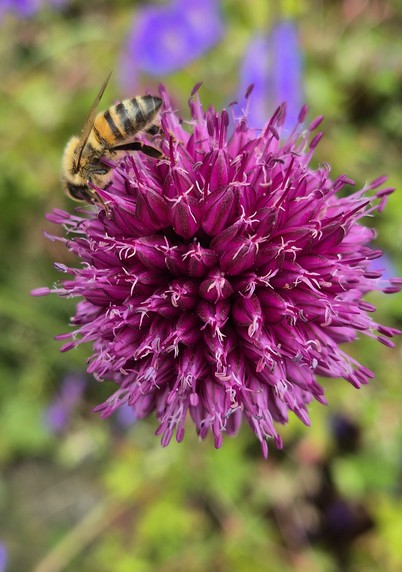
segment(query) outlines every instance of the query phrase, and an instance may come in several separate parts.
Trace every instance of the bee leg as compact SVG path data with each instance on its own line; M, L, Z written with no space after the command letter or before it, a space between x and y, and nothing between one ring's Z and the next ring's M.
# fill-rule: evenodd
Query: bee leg
M160 150L154 147L145 144L140 141L134 141L128 144L124 144L113 147L112 151L140 151L149 156L155 158L162 158L163 154Z
M106 216L109 220L111 217L111 213L110 206L104 202L104 201L95 189L91 189L91 200L92 204L98 204L102 206L104 208Z

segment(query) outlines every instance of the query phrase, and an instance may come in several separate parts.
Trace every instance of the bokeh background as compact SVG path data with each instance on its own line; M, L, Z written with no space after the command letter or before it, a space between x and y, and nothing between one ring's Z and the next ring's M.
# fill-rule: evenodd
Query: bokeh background
M402 570L402 347L392 350L371 340L358 340L351 349L354 356L377 373L374 382L359 391L340 380L323 381L330 406L311 405L312 428L306 428L295 418L281 430L286 445L281 452L271 448L269 460L263 460L258 443L248 426L216 452L210 439L200 444L189 425L184 442L162 449L155 434L156 419L136 423L129 409L104 422L91 410L113 391L109 383L98 384L84 372L90 347L62 354L52 336L67 331L75 301L55 297L31 298L30 289L52 284L59 278L52 262L73 262L59 243L46 240L44 232L55 232L43 216L54 207L73 209L74 205L60 192L59 161L67 138L80 130L95 95L110 70L114 72L103 101L105 108L120 98L155 91L160 81L166 85L184 118L191 87L202 80L200 95L205 107L212 104L220 108L237 99L242 110L248 84L255 83L249 106L250 119L258 128L281 100L288 99L289 124L304 101L310 106L309 119L324 113L326 135L317 150L315 162L330 162L334 177L346 172L360 186L386 172L396 190L383 214L371 222L378 230L377 245L386 253L381 263L387 274L401 275L402 209L402 0L196 0L156 1L1 0L0 8L0 304L0 572L137 572L267 571L271 572L396 571ZM369 299L378 306L378 321L394 327L402 327L402 295L376 294Z

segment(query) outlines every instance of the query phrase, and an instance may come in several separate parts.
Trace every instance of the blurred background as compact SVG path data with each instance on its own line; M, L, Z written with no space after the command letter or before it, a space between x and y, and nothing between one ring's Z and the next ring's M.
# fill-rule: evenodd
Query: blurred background
M53 261L75 264L60 244L45 239L43 231L56 232L43 216L54 207L73 210L74 206L61 192L59 180L60 158L67 138L81 129L95 95L110 70L114 71L103 100L105 108L120 98L154 91L164 82L182 115L187 118L187 100L194 84L203 81L200 95L204 105L220 108L236 100L242 110L246 88L254 82L249 121L259 128L277 103L288 100L288 128L304 101L310 106L309 118L325 114L324 137L313 160L330 162L334 178L344 172L361 185L385 173L397 189L384 212L371 222L378 230L377 246L386 252L381 264L387 275L401 275L402 209L402 0L177 0L172 2L121 0L0 0L0 238L2 250L0 276L0 572L107 572L298 571L401 571L402 565L402 426L401 345L393 350L367 339L358 340L349 351L376 374L376 380L359 392L341 380L322 380L330 406L311 405L312 427L308 429L295 419L280 429L286 446L281 452L271 448L268 462L262 458L258 441L246 425L235 439L226 438L222 450L216 451L211 440L199 443L189 423L184 442L161 449L154 418L136 423L128 409L105 421L91 411L112 392L113 385L97 383L84 372L89 346L62 355L53 336L66 331L76 302L55 297L31 298L30 289L52 285L58 278ZM369 298L378 308L377 321L395 327L402 327L402 296L378 294Z

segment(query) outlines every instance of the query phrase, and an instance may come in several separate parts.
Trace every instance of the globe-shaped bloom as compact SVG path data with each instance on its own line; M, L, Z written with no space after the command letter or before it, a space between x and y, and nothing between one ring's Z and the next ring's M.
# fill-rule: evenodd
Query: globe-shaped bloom
M75 331L58 337L68 339L64 351L88 341L94 347L87 369L99 380L114 380L119 388L98 410L106 418L124 404L131 406L137 419L156 413L163 446L168 444L174 432L178 441L183 440L186 417L191 417L201 438L212 432L216 448L221 446L224 433L235 434L243 419L250 424L267 456L269 438L282 445L275 425L287 422L290 410L308 425L307 407L313 398L325 404L324 392L316 377L344 378L357 388L366 383L374 374L348 355L340 345L363 333L389 346L397 330L379 325L372 319L373 306L362 297L374 289L391 293L399 290L401 279L381 280L381 272L369 269L370 262L382 253L369 245L376 233L360 223L362 218L382 208L392 189L384 187L384 176L353 194L340 197L339 190L354 183L344 175L332 180L328 163L313 169L308 164L323 133L312 134L321 122L321 117L303 128L307 108L301 110L295 129L285 141L280 138L286 107L280 106L262 130L249 129L246 117L235 118L231 127L229 111L203 110L195 89L190 100L191 120L183 123L172 108L165 90L160 134L155 141L165 155L159 160L140 153L125 156L115 164L113 182L107 190L97 190L110 209L85 210L72 215L57 209L48 218L66 229L65 245L81 262L77 269L58 264L58 269L70 275L53 289L38 289L36 295L55 292L61 296L82 297L72 321Z

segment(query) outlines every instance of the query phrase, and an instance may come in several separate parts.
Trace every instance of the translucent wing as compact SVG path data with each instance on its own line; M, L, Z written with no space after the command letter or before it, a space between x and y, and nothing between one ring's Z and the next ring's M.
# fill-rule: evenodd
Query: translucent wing
M79 168L83 151L93 127L95 117L97 113L97 108L112 74L111 72L103 83L94 101L85 122L83 129L81 133L80 142L77 152L78 157L77 162L77 168Z

